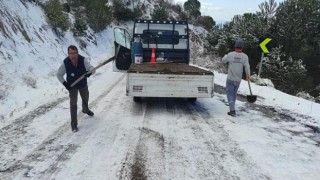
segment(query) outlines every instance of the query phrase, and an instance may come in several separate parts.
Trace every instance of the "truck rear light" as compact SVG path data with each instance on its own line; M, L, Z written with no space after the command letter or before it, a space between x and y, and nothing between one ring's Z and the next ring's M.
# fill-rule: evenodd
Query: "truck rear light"
M208 88L206 87L198 87L198 93L208 93Z
M143 86L133 86L133 92L142 92L143 88Z

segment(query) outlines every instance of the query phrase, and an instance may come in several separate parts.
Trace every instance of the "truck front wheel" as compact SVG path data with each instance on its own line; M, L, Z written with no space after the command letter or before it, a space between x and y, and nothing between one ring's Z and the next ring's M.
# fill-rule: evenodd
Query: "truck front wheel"
M133 97L134 102L141 102L141 97Z
M197 99L198 98L188 98L188 101L192 103L195 103Z

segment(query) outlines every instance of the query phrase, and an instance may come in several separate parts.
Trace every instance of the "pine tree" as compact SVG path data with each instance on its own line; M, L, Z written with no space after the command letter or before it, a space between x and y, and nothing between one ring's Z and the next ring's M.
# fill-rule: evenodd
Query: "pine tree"
M169 14L167 10L167 6L165 2L163 1L165 0L162 0L158 3L160 4L156 6L152 14L151 13L151 18L155 20L168 20Z
M293 0L291 1L285 1L283 4L282 2L276 15L277 16L276 21L274 24L275 30L274 36L276 37L280 44L284 44L284 49L287 55L299 58L302 58L304 54L301 54L300 50L304 51L309 45L316 46L320 36L319 24L320 10L320 1L316 0Z
M105 29L107 25L111 23L112 17L112 12L111 8L107 5L108 1L109 0L87 0L86 7L86 14L88 19L88 23L91 28L96 32L99 32Z
M200 7L201 7L201 3L197 0L188 0L188 1L184 3L184 10L189 13L189 17L191 21L193 21L197 19L197 18L201 16Z
M276 14L276 19L273 24L272 32L273 40L275 43L283 46L283 50L286 56L285 59L292 57L293 61L298 61L301 59L306 66L307 72L307 79L309 79L308 83L301 84L306 88L310 89L314 87L320 83L320 23L320 0L292 0L290 1L284 1L282 4L281 2Z
M63 12L63 8L59 0L49 0L44 6L44 10L46 15L48 19L50 24L52 25L54 32L58 35L62 36L64 33L64 32L68 30L70 26L70 23L67 15Z
M76 8L75 15L75 22L73 26L74 26L74 35L77 36L82 36L86 35L87 25L87 20L86 15L83 8L78 8L77 10Z
M211 16L201 16L197 19L196 24L201 26L207 30L211 30L215 24L215 22Z
M113 0L113 14L114 18L118 21L124 21L133 20L137 18L142 16L142 13L143 5L139 6L139 2L138 4L136 1L136 5L131 8L129 7L127 7L126 3L122 0ZM135 1L130 2L133 4L135 3Z
M302 60L294 60L291 57L285 60L283 60L279 59L281 58L275 59L271 62L266 63L262 66L263 68L261 75L266 78L271 79L277 89L279 89L287 93L291 94L295 94L305 89L304 88L303 86L299 86L301 83L302 85L305 80L306 76L306 72L305 65L303 65Z

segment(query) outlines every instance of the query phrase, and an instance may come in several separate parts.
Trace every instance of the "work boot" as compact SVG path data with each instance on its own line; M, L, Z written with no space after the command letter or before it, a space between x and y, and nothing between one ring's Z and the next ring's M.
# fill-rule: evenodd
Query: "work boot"
M90 116L94 116L94 113L90 110L89 109L86 111L82 110L83 113L85 113Z
M80 130L76 127L74 128L72 128L72 132L74 132L74 133L79 131Z
M233 117L236 116L235 110L228 112L227 114Z

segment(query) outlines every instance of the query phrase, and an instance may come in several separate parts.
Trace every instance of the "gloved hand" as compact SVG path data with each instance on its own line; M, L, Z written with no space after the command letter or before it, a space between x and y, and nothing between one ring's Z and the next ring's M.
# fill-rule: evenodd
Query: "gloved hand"
M68 84L65 80L63 83L63 84L67 90L71 90L72 88L69 83Z
M89 78L92 74L93 73L88 73L87 75L88 70L85 75L85 77Z

